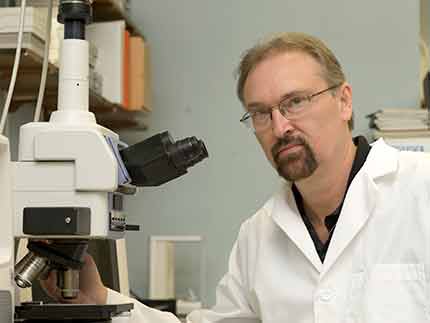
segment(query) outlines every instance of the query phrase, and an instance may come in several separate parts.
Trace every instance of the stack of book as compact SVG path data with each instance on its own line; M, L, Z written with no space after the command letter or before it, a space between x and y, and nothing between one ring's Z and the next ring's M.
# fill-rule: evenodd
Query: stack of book
M36 6L38 7L26 7L25 14L25 18L22 48L33 53L42 60L44 54L44 50L46 38L47 14L48 12L46 7ZM20 7L6 7L0 9L0 50L6 50L15 51L17 45L19 26ZM53 6L49 55L49 63L59 68L60 58L61 42L64 37L64 25L57 22L58 6ZM90 88L95 92L101 95L102 91L102 77L94 68L97 63L98 54L97 49L93 44L90 44L90 53L89 57L90 73ZM38 79L40 76L36 76Z
M23 47L31 50L39 56L43 57L45 37L47 10L46 8L39 8L27 7L25 13L25 20L23 34ZM16 49L19 26L20 7L7 7L5 8L1 8L0 21L0 49Z
M425 151L430 151L430 116L429 111L424 109L394 108L386 108L378 111L370 115L372 132L374 139L382 138L388 143L402 150Z
M108 99L110 102L118 104L126 110L135 111L142 110L151 111L152 106L151 102L150 79L148 48L143 38L138 35L131 35L127 29L125 20L117 20L115 21L101 22L93 23L87 27L87 38L91 44L95 45L98 51L98 58L94 70L101 75L103 82L102 96Z

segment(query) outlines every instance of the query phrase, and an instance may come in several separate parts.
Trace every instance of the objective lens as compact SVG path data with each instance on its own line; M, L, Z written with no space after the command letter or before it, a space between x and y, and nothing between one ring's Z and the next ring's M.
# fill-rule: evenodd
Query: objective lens
M34 252L30 252L15 266L15 280L18 286L22 288L27 288L32 286L32 282L42 274L49 268L48 264L48 260L46 258L40 257L33 253Z
M74 270L69 268L65 270L58 270L57 272L58 278L57 285L61 291L63 298L68 299L72 299L77 297L79 293L79 270Z

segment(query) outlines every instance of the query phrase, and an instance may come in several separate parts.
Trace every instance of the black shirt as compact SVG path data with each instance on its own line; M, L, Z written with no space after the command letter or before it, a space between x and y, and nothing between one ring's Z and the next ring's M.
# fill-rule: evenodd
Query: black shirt
M330 234L325 244L319 238L310 220L305 214L302 196L293 182L292 189L299 212L314 243L317 252L322 262L324 261L334 229L339 217L346 194L352 181L363 165L370 151L371 147L363 136L358 136L353 139L354 143L357 147L356 153L351 170L348 180L345 194L340 204L334 212L325 217L325 226Z

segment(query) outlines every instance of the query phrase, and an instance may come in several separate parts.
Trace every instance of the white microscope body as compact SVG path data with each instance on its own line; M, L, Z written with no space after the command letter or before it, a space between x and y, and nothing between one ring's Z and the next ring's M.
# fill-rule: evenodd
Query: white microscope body
M97 124L94 114L89 111L89 86L88 41L66 36L62 43L61 62L59 71L58 110L52 113L49 122L33 122L23 125L20 130L19 151L18 161L11 163L7 138L0 137L0 182L1 206L3 218L0 240L0 323L13 323L15 309L13 275L18 287L31 287L32 280L51 269L58 270L59 287L61 283L64 298L75 298L79 290L79 272L88 239L104 238L115 239L122 238L126 229L125 220L122 214L122 194L116 191L131 181L119 155L119 139L117 134ZM36 249L32 249L14 269L14 238L29 238L29 245L35 241ZM40 244L37 239L53 241L52 245ZM85 9L91 4L82 0L78 5ZM84 30L85 24L79 21L78 32ZM64 1L68 7L77 4ZM52 248L58 242L60 247Z
M50 122L35 122L24 125L20 128L19 159L16 163L10 161L9 143L6 137L0 135L0 197L2 221L0 232L0 323L11 323L14 319L15 291L14 276L14 237L50 239L55 238L83 239L96 238L121 238L124 234L124 230L120 230L111 223L109 215L111 211L117 222L121 220L120 213L113 211L111 195L118 187L118 161L112 149L119 137L113 132L97 124L94 115L88 111L88 44L85 40L65 39L63 45L59 82L58 110L51 115ZM31 228L26 228L24 217L25 210L33 208L59 208L83 208L87 210L84 224L80 224L79 213L74 218L66 217L60 211L56 215L64 221L64 227L52 228L53 223L47 218L39 225L45 228L44 232L33 233ZM62 231L69 226L73 227L69 235Z
M120 239L128 227L122 211L122 194L132 194L136 191L135 186L157 186L187 173L187 169L208 156L204 143L192 136L174 143L168 132L161 133L133 146L126 148L120 143L118 135L112 131L97 124L94 114L89 111L89 47L85 37L85 26L91 18L91 0L61 0L59 17L65 25L65 38L62 43L58 91L58 110L52 113L49 122L33 122L23 125L20 130L18 162L10 162L9 140L0 134L0 207L2 219L0 230L0 323L12 323L16 315L24 306L15 307L15 282L20 287L30 287L33 280L52 269L57 270L58 284L65 298L75 298L79 292L79 272L89 239ZM46 322L44 304L24 308L26 314L18 318L34 322ZM16 266L14 259L14 238L29 238L29 252ZM132 309L131 303L124 306L109 309L110 316ZM61 320L63 307L53 315L56 322ZM93 315L95 305L87 307ZM53 243L46 243L39 240L48 240Z
M14 164L14 197L15 233L16 237L39 238L56 238L55 228L44 230L43 235L39 235L24 227L24 209L34 208L79 207L88 209L89 223L71 223L70 217L64 217L65 225L72 226L77 225L90 226L86 228L81 227L78 235L70 235L70 238L122 238L123 232L111 229L110 219L107 215L112 211L112 193L116 191L119 184L118 173L125 171L124 168L118 170L119 164L114 152L119 141L118 134L97 124L93 113L88 111L88 62L88 44L86 40L66 39L63 44L59 83L58 110L52 113L49 122L35 122L24 125L20 128L19 161ZM116 223L121 221L118 213L113 212ZM61 238L67 238L67 234L60 231ZM49 226L49 221L45 217L46 225Z
M0 210L1 214L0 241L0 323L8 323L13 322L14 298L14 282L13 278L14 264L14 243L13 234L12 211L11 182L11 167L9 145L8 139L0 134Z

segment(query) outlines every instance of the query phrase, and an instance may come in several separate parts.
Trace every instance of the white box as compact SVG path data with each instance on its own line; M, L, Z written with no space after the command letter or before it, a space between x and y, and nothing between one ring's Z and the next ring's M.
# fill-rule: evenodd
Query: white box
M26 7L25 12L24 32L36 34L35 35L44 41L45 40L45 36L47 17L47 8L42 8ZM0 34L15 33L19 32L19 27L20 7L5 7L0 9Z
M386 143L400 150L407 151L411 151L430 152L430 137L413 137L409 138L383 138Z
M108 100L113 103L122 104L123 100L123 77L124 47L125 20L122 20L90 24L87 28L87 40L92 44L96 46L98 53L97 62L94 69L101 75L103 82L102 95Z

